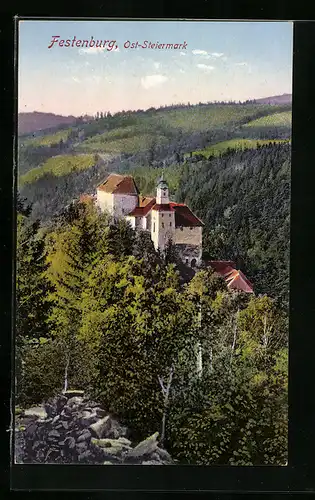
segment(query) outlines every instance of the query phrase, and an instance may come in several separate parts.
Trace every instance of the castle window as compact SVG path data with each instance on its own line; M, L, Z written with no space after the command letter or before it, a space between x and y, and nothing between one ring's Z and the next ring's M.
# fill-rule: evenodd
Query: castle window
M169 217L171 217L171 214L169 212Z
M186 259L186 263L188 266L189 261L187 257Z
M164 223L162 221L162 228L164 228Z
M164 214L162 212L161 216L164 217Z
M170 221L170 226L171 228L172 224Z
M155 221L153 224L153 232L155 232Z
M183 227L181 225L180 230L183 231Z

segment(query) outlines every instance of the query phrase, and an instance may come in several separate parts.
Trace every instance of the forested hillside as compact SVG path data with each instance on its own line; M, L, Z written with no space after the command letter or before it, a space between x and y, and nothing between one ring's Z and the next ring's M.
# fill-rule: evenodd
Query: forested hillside
M266 293L273 297L279 298L282 303L288 305L289 285L290 202L290 144L283 143L269 144L242 151L227 151L219 157L210 157L208 161L187 165L183 169L176 194L177 200L186 202L205 223L204 240L204 258L234 260L254 284L256 293Z
M290 171L291 104L260 104L252 103L224 103L169 107L134 112L102 113L88 122L78 119L73 127L48 132L34 137L21 137L19 144L19 191L33 206L31 217L46 225L71 202L83 193L93 193L100 182L111 172L125 172L133 175L142 194L154 195L157 178L164 172L172 198L188 204L205 223L204 234L204 257L235 260L237 264L253 282L257 293L266 293L280 300L282 305L288 305Z
M287 461L288 393L288 334L291 104L271 105L249 102L173 106L136 112L102 113L90 121L78 120L73 126L19 138L19 189L18 212L17 265L17 404L24 407L40 403L61 392L63 387L82 389L131 430L130 440L135 443L153 433L160 432L160 442L179 463L205 465L285 465ZM135 233L124 220L112 222L106 213L100 214L91 201L77 202L82 193L95 193L95 187L111 172L133 174L141 194L154 195L157 180L163 172L174 201L185 202L203 221L203 258L234 260L254 285L255 295L230 291L221 277L204 265L186 285L181 278L182 268L173 245L169 245L165 256L155 251L149 233Z
M40 403L61 392L63 387L81 389L130 428L129 439L134 443L158 431L160 442L179 463L202 465L287 465L287 379L288 335L286 315L269 296L256 297L228 290L224 280L210 269L200 270L187 285L180 284L176 254L170 245L164 257L155 251L150 236L144 232L136 234L124 220L112 223L106 214L99 214L92 203L74 203L46 229L31 221L28 208L19 199L18 210L17 267L16 398L17 410ZM196 358L201 349L202 355L202 370ZM46 454L41 461L49 462Z

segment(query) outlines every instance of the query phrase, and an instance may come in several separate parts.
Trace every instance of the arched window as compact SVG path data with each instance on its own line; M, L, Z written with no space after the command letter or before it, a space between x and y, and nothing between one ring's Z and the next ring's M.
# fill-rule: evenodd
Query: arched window
M196 260L194 257L191 261L191 267L196 267Z

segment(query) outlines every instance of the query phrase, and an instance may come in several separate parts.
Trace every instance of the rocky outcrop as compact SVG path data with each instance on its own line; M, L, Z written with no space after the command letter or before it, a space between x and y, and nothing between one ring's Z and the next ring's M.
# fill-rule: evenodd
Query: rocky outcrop
M174 461L166 450L158 446L158 432L136 445L131 441L128 429L111 416L95 402L90 400L79 393L70 392L56 397L42 406L31 408L21 412L16 416L15 427L15 463L77 463L110 465L115 464L162 465L174 464Z

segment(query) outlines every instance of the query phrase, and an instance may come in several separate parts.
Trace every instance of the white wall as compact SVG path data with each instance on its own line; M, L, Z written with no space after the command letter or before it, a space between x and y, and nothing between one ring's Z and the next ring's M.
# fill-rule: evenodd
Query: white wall
M138 197L139 196L135 195L114 194L113 197L113 208L115 216L120 217L124 216L131 212L138 204Z
M174 241L175 229L175 213L166 211L166 212L152 210L151 215L152 215L151 230L151 237L155 247L155 249L159 249L163 251L169 239L173 239L171 240Z
M132 228L135 229L135 217L131 216L129 216L131 217L127 216L125 217L127 221L131 224Z
M112 214L113 212L113 195L110 193L106 193L105 191L99 190L97 188L97 206L103 211L107 211Z

